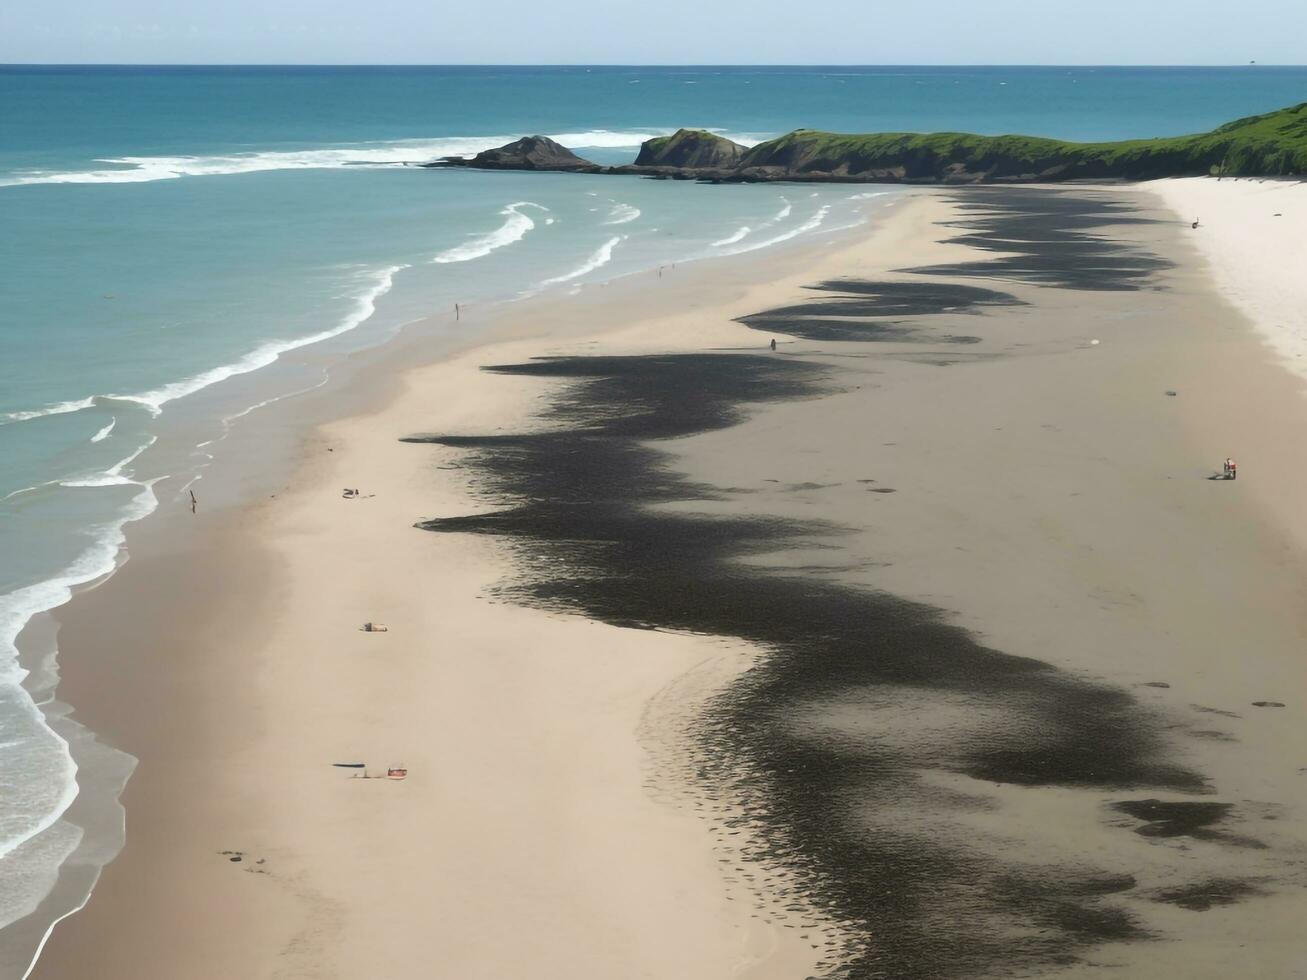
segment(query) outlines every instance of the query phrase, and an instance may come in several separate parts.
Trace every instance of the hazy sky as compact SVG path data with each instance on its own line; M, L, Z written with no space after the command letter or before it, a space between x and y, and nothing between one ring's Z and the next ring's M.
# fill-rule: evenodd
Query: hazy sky
M819 0L461 0L8 0L0 1L0 63L99 62L140 63L277 63L930 64L1222 64L1307 62L1307 0L1084 0L1075 4L1057 0Z

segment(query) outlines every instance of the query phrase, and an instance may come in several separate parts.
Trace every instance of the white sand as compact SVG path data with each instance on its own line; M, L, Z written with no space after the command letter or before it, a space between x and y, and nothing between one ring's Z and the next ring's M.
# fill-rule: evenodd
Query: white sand
M1252 321L1269 344L1294 372L1307 378L1307 182L1252 178L1198 178L1156 180L1146 185L1186 221L1199 220L1199 228L1192 230L1192 240L1211 266L1212 277L1223 294Z

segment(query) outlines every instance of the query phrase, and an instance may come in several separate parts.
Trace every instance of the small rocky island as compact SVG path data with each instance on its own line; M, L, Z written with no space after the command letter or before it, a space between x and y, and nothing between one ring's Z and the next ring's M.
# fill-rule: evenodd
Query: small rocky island
M606 167L586 160L546 136L530 136L468 158L448 157L422 166L629 175L714 182L757 182L780 181L935 184L1008 183L1114 179L1137 180L1173 176L1290 176L1307 174L1307 103L1230 123L1206 133L1177 137L1101 143L1080 143L1025 136L984 136L961 133L892 133L849 135L802 129L748 148L707 131L685 129L646 141L633 164Z
M527 136L500 147L480 152L471 158L457 157L445 157L439 162L422 165L427 167L458 166L476 169L530 171L597 172L606 169L580 157L554 140L544 136Z

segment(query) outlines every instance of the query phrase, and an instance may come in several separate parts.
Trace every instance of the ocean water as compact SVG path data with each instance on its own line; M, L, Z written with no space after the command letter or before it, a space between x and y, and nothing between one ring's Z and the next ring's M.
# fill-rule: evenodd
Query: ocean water
M749 144L800 126L843 131L948 129L1102 139L1178 134L1307 99L1307 68L132 68L0 67L0 795L0 978L23 975L50 923L76 906L116 847L122 824L108 793L98 821L85 816L92 768L120 787L131 762L97 744L57 700L57 649L45 613L115 570L135 523L202 478L216 443L270 400L323 385L345 355L385 343L407 324L436 313L445 319L422 329L458 331L448 311L569 289L658 266L775 247L861 220L884 188L752 186L714 187L639 179L425 170L410 165L448 154L469 154L528 133L544 133L601 163L629 161L643 139L684 126L708 127ZM61 876L81 883L61 908L41 901Z

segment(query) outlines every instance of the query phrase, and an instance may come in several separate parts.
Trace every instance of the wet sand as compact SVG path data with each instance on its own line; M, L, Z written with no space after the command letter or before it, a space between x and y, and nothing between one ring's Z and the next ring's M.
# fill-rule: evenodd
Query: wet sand
M659 285L621 284L531 309L534 333L407 373L385 407L320 429L289 487L264 505L206 520L194 540L143 542L144 557L65 614L65 692L89 722L143 759L128 793L129 841L84 912L61 926L35 976L890 977L1297 975L1304 878L1303 560L1292 527L1307 427L1299 386L1212 289L1175 216L1138 189L1015 189L917 193L863 240ZM406 781L352 780L331 762L408 766ZM1208 479L1232 453L1243 479Z

